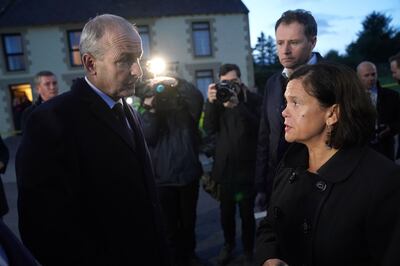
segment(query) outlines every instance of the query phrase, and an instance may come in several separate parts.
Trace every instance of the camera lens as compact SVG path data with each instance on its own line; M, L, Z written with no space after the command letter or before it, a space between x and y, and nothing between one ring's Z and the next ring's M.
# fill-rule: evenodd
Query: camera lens
M220 82L216 84L216 90L217 88L216 96L218 102L224 103L230 100L230 99L233 95L234 88L232 82L223 80L223 81Z

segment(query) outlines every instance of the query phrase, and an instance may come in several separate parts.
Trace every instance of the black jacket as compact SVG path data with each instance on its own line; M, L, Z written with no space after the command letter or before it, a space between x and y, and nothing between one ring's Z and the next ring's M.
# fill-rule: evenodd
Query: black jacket
M377 142L371 145L374 149L383 154L390 159L394 161L394 136L400 132L400 99L399 95L396 91L386 88L382 88L378 82L377 91L377 124L378 126L377 133L379 133L380 129L389 126L391 131L386 135L376 141Z
M0 218L0 245L4 250L8 260L10 266L36 266L37 264L35 259L32 255L27 249L7 226Z
M125 111L135 134L135 146L131 138L127 137L111 109L107 105L90 87L84 79L80 79L75 82L70 91L43 103L30 115L16 158L16 170L18 185L18 200L19 228L23 242L43 265L137 265L138 261L145 261L147 265L169 265L159 205L149 153L136 114L125 105Z
M216 134L216 147L211 177L220 183L254 184L254 178L256 154L257 137L261 103L262 98L258 95L247 90L247 103L242 98L236 108L225 108L221 103L211 103L207 101L205 105L204 128L208 135ZM239 99L244 96L239 95Z
M24 110L21 116L21 129L22 133L24 132L27 121L32 112L43 102L42 98L39 96L37 100L31 105Z
M9 151L3 140L0 135L0 161L3 162L4 166L1 170L0 168L0 174L1 174L5 173L9 159ZM0 177L0 217L1 217L8 213L9 209L3 183Z
M257 231L256 254L256 265L258 266L270 258L278 258L283 260L291 266L303 265L328 266L344 265L352 266L385 265L400 265L400 256L398 252L394 252L400 245L399 231L400 222L399 218L400 188L400 167L368 147L349 148L340 150L318 170L318 174L312 174L307 171L308 165L308 150L303 144L293 144L283 159L274 182L274 187L267 216L261 223Z
M177 99L171 99L172 102L178 102L165 110L156 110L155 114L147 110L142 113L143 129L152 159L154 167L156 184L159 186L180 186L189 184L199 179L202 173L202 167L199 161L199 149L200 139L198 126L203 106L203 97L200 91L191 84L183 80L179 80L179 85L176 87L177 93L169 96Z

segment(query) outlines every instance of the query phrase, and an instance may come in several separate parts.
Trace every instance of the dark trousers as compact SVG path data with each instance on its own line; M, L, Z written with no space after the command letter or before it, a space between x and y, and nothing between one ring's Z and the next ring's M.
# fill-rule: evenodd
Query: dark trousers
M236 223L235 222L236 206L238 206L241 220L242 241L243 247L245 253L252 254L254 246L255 232L254 203L254 194L252 191L252 186L247 187L243 185L243 189L234 189L228 184L221 184L221 198L220 207L222 228L224 233L225 245L229 245L234 246L235 244Z
M188 262L195 254L196 240L195 233L196 215L196 211L199 192L199 180L196 181L184 186L159 186L158 191L161 204L162 212L165 221L167 237L173 258L174 265L189 265Z

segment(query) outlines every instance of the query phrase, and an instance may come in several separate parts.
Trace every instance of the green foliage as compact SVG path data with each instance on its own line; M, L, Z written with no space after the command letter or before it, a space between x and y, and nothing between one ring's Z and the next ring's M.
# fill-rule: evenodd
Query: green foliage
M392 18L381 13L374 11L366 17L364 21L362 22L363 28L358 34L358 39L355 41L349 44L346 50L348 59L352 63L358 63L362 61L367 60L377 63L387 62L388 58L392 55L398 52L400 45L400 34L399 30L389 25L391 24Z
M256 64L260 66L264 66L268 65L275 64L277 60L276 53L276 48L275 41L270 35L266 38L263 32L262 31L260 37L257 38L257 44L255 45L254 52L254 57Z
M400 32L399 27L391 26L392 18L381 13L375 11L366 16L362 24L363 28L357 35L357 39L348 45L346 50L346 54L342 55L336 50L331 50L323 57L327 60L344 64L354 69L361 62L367 60L376 63L379 77L385 77L380 79L382 84L390 85L393 81L390 77L390 71L388 62L388 58L400 51ZM255 83L258 88L260 93L263 93L264 87L267 80L273 73L283 70L277 57L276 52L275 40L269 35L267 39L262 31L253 53L255 65Z

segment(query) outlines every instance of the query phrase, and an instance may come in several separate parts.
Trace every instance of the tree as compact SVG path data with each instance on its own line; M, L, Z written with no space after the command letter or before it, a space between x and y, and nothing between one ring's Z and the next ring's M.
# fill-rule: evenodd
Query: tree
M270 35L266 40L265 35L262 31L260 37L257 38L257 44L255 45L254 52L254 56L256 64L260 66L264 66L277 63L276 62L276 50L275 41Z
M387 62L388 57L396 53L400 46L400 34L398 30L390 25L392 18L383 14L374 11L366 17L364 21L362 22L363 28L358 34L358 39L348 45L346 50L348 55L348 60L353 64L365 60L369 60L376 63Z

